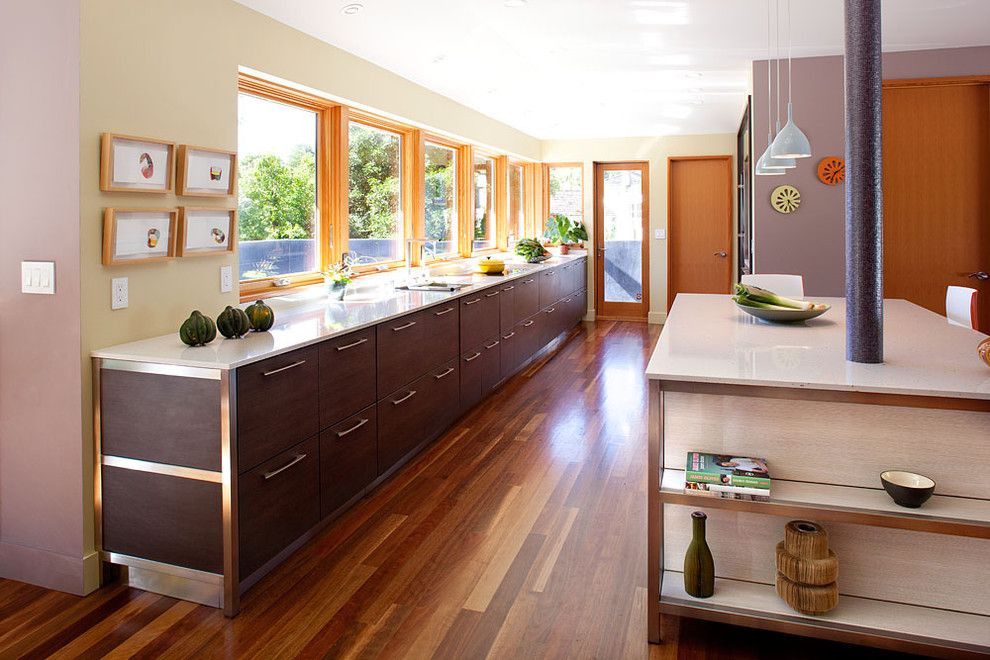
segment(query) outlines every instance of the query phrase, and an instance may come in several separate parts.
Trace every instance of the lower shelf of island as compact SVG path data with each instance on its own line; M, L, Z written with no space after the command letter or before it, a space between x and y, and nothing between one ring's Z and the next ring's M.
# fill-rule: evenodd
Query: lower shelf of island
M840 595L838 607L829 613L815 616L805 615L790 609L777 595L773 585L720 578L716 579L714 596L703 599L695 598L684 592L683 573L665 570L662 575L660 611L664 613L806 635L811 634L818 637L896 649L920 647L947 657L990 654L990 617L986 616L850 596Z
M662 473L660 490L661 502L707 508L720 508L772 515L813 518L819 521L834 521L986 539L990 539L990 500L934 495L923 507L915 509L902 507L894 503L882 489L875 489L773 479L770 500L766 502L727 499L684 493L685 475L683 470L665 468Z

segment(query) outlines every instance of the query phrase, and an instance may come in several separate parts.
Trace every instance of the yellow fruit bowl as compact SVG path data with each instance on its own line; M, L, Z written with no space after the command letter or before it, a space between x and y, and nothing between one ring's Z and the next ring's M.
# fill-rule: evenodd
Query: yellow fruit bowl
M478 271L484 274L501 274L505 269L505 263L501 260L486 258L478 262Z

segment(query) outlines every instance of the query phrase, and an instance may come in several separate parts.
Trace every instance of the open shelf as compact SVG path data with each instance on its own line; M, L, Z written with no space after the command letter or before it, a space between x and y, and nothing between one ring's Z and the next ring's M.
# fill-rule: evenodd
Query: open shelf
M684 493L685 475L683 470L663 469L659 500L664 503L734 510L793 517L813 517L818 520L828 520L986 539L990 539L990 501L978 499L934 495L922 508L912 509L901 507L893 502L884 490L780 480L773 479L770 502L760 502L726 499Z
M990 653L990 617L972 614L841 595L838 607L825 615L811 616L792 611L777 595L773 585L717 578L714 596L704 599L693 598L684 591L682 572L663 571L659 610L665 613L842 640L856 639L861 643L873 643L878 646L889 646L875 641L879 638L942 650L950 655L961 653L979 654Z

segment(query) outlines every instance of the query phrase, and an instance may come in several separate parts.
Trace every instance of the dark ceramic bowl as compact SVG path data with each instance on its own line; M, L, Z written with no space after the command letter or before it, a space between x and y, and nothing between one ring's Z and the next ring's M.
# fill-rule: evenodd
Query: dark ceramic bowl
M911 472L896 470L888 470L880 474L881 481L885 490L898 505L910 508L918 508L931 497L935 489L935 482L928 477Z

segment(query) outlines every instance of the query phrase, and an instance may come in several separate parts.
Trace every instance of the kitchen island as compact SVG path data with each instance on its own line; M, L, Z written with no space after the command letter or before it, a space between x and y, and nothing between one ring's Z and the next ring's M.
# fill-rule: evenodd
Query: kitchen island
M227 616L237 615L240 596L343 511L389 477L507 379L563 342L587 312L587 259L579 254L533 264L509 263L508 275L474 275L474 266L442 265L444 281L462 286L451 293L397 289L392 275L367 277L339 302L322 285L268 300L277 317L270 332L250 333L242 339L217 339L206 346L187 347L173 334L93 351L97 542L104 563L124 569L130 586L223 608Z
M795 325L772 325L752 318L734 306L728 296L682 294L677 297L647 369L650 386L648 505L649 638L662 642L661 613L667 613L895 649L952 657L990 653L990 569L990 380L990 371L975 354L983 334L947 323L945 318L902 300L885 300L885 362L876 366L846 362L844 299L821 299L833 308L821 318ZM839 605L826 615L810 616L792 610L775 594L775 546L783 537L783 526L790 519L809 519L825 526L839 561ZM684 493L686 452L692 451L766 458L773 481L770 502L717 499ZM715 559L716 585L713 597L699 600L685 593L681 570L690 534L692 509L708 513L708 541ZM882 489L878 473L889 468L929 475L937 484L934 497L917 510L897 506Z

